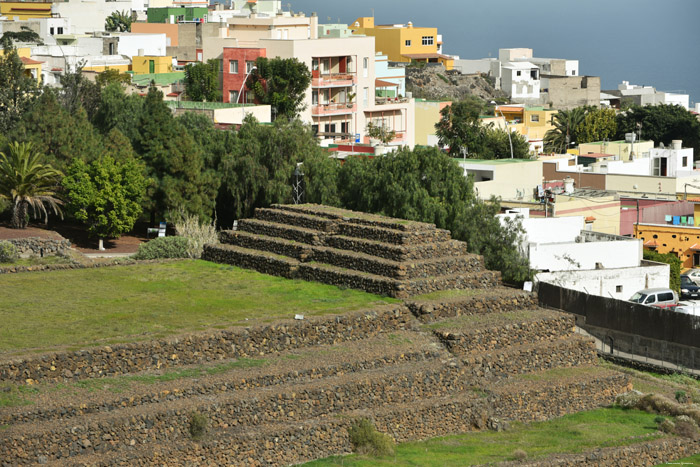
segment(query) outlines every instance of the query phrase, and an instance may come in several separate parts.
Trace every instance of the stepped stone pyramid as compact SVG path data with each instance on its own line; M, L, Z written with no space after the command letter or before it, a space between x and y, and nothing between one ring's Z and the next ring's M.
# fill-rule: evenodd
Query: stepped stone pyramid
M481 256L468 253L466 243L451 239L449 231L438 229L432 224L402 220L318 205L306 204L302 205L274 205L268 209L257 209L254 219L240 220L237 231L224 231L221 235L222 245L209 245L205 247L203 259L252 269L269 274L364 290L368 292L400 298L442 290L494 287L500 283L500 273L486 270Z

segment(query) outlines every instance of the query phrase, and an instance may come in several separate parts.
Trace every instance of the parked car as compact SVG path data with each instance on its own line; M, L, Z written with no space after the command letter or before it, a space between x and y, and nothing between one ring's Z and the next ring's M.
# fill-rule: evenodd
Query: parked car
M693 282L700 285L700 268L695 268L689 270L684 273L684 275L688 276Z
M681 299L687 299L700 298L700 287L692 280L690 276L686 275L680 275L681 285Z
M677 306L678 302L678 296L675 291L668 288L654 288L652 289L646 289L636 292L629 300L629 301L655 307L664 308L673 308Z

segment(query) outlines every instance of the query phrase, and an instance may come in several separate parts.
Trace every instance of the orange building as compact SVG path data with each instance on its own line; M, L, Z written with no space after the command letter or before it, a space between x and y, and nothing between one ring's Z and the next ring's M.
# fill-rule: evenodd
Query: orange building
M642 223L634 225L634 234L635 238L641 239L645 249L653 250L662 253L671 253L677 255L681 261L683 268L690 268L700 266L700 227L694 226L694 219L689 217L680 217L685 220L685 225L657 224L646 224Z

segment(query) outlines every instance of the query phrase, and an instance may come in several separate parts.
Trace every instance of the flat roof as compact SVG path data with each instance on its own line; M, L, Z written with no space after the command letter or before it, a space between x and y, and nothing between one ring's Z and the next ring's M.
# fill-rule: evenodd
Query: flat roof
M579 157L597 158L616 157L616 156L612 154L596 153L591 153L587 154L580 154Z
M462 162L473 164L490 165L497 164L502 165L515 163L534 162L538 162L537 160L529 159L520 159L516 158L510 159L511 158L497 159L472 159L456 158L452 158L457 161Z

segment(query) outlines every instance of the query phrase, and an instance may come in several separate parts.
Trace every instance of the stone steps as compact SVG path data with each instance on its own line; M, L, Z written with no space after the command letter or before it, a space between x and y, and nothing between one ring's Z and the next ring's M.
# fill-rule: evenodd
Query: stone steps
M440 229L420 230L415 230L409 231L392 229L371 225L365 225L348 222L344 222L339 225L338 233L343 236L377 241L385 243L400 245L411 245L436 242L443 242L451 239L449 231Z
M594 341L579 335L575 334L568 337L552 341L537 342L529 344L524 344L504 349L485 352L479 351L472 352L461 356L468 373L474 378L502 378L513 375L534 372L556 368L572 367L595 364L597 360Z
M214 365L195 367L201 370L201 377L177 379L160 383L138 384L139 378L155 377L163 373L145 372L104 381L105 386L127 386L133 394L122 396L113 394L107 389L92 392L82 391L76 386L72 390L76 392L76 399L71 399L67 404L51 401L42 402L40 410L32 405L10 409L0 409L0 425L4 425L60 419L64 420L89 414L114 412L127 407L149 406L163 402L202 396L210 396L256 389L269 390L273 387L291 383L302 384L344 374L381 369L413 362L420 362L451 358L450 354L428 334L403 331L398 331L385 335L375 336L361 341L317 346L265 356L249 363L245 360L223 360ZM232 367L221 374L216 369L226 365ZM215 371L217 376L206 376L209 370ZM188 370L194 367L180 367L179 371Z
M222 264L227 264L243 268L250 269L266 274L283 277L291 279L295 277L300 263L298 260L285 256L258 250L245 248L227 244L222 244L218 245L205 245L201 259Z
M325 217L321 217L317 215L311 215L300 212L275 208L257 208L255 211L255 218L259 220L286 225L291 225L321 232L332 234L337 232L339 227L339 221Z
M466 243L455 240L448 240L439 242L408 245L398 245L340 235L336 235L325 238L325 242L327 246L342 250L352 251L382 258L394 261L402 261L421 260L446 256L459 256L468 254L467 250Z
M266 236L243 231L233 231L229 230L220 232L220 242L224 244L236 246L253 250L258 250L289 257L301 261L309 261L313 253L310 245L286 239Z
M500 313L492 313L484 315L467 315L430 325L434 333L450 352L456 355L466 355L476 352L480 353L511 348L517 346L539 342L544 343L549 343L561 338L569 337L573 332L576 318L571 315L542 309L534 309Z
M429 277L404 281L404 290L406 292L399 297L401 298L441 291L457 289L482 289L493 288L501 286L501 277L500 272L487 270L471 273L461 273Z
M319 231L291 225L287 225L255 219L243 219L238 222L238 230L255 234L281 238L311 245L315 245L322 246L324 243L324 239L327 234Z

